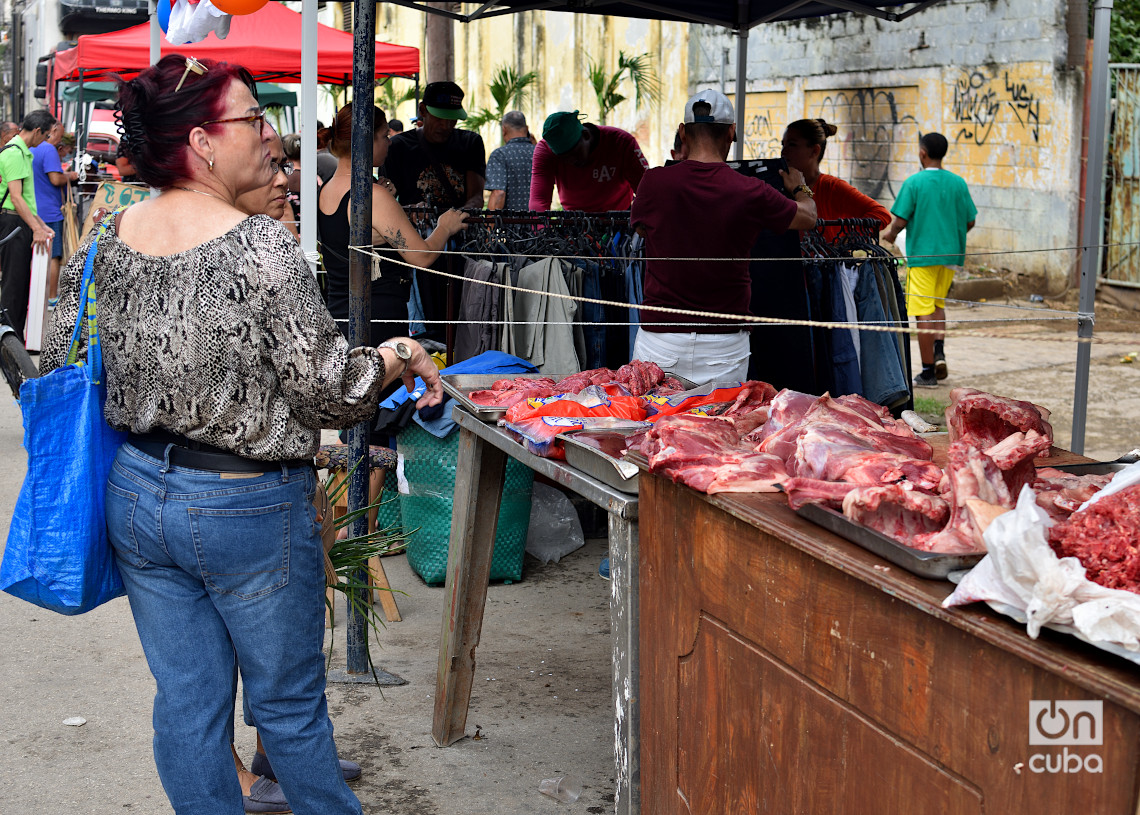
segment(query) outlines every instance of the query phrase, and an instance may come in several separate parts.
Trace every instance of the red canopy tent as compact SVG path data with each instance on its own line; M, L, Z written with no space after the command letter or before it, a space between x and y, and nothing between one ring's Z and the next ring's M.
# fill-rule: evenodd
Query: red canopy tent
M212 34L200 43L175 46L161 39L162 54L177 53L243 64L258 80L292 83L301 83L301 15L272 0L254 14L233 17L229 34L223 41ZM57 81L93 81L116 74L128 78L150 66L149 22L123 30L104 34L79 36L77 47L56 54L52 80ZM353 64L353 34L318 24L317 47L318 82L343 85L351 83ZM375 76L416 77L420 69L419 48L377 42L375 57Z

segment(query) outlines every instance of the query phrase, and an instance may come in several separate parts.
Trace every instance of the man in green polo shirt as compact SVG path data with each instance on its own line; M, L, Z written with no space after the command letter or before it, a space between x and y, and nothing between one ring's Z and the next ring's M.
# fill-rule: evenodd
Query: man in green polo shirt
M945 299L954 277L950 265L963 265L967 232L975 225L977 211L965 181L959 176L941 167L948 148L947 138L937 133L928 133L920 138L919 160L924 170L906 179L891 210L894 220L881 237L893 243L903 228L907 231L906 249L909 260L906 284L908 314L915 317L919 328L931 333L919 332L918 341L923 369L914 381L916 387L934 388L949 375L944 352Z
M23 120L20 131L0 152L0 240L15 232L19 233L0 246L0 307L6 311L9 324L23 336L28 308L31 266L33 247L40 251L49 252L54 232L38 217L32 171L33 158L30 149L42 143L57 120L46 109L30 112Z

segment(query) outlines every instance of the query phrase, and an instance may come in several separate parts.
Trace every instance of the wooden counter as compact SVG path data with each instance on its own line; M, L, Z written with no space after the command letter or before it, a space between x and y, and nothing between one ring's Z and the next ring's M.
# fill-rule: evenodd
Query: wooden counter
M943 611L940 604L953 588L949 583L917 578L792 513L781 494L705 495L644 472L641 477L640 586L642 801L646 813L771 813L775 815L956 815L967 813L1136 815L1140 764L1140 667L1048 630L1035 642L1017 625L981 605ZM1103 707L1099 746L1030 745L1030 700L1101 700Z

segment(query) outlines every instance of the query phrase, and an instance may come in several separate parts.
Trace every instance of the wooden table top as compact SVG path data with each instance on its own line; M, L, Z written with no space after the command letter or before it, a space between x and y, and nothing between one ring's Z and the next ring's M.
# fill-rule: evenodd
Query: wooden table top
M998 614L982 603L944 610L940 604L955 588L950 582L918 577L792 512L783 493L721 493L702 497L713 506L912 606L1052 671L1063 673L1076 683L1099 696L1140 713L1140 666L1061 633L1044 629L1037 641L1027 637L1025 626ZM1092 460L1055 447L1049 457L1036 460L1039 467L1086 463ZM926 437L935 448L934 461L944 466L949 441L946 433Z

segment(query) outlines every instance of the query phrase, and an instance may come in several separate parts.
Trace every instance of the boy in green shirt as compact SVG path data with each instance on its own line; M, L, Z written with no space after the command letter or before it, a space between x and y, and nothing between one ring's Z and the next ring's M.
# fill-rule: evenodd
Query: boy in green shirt
M960 176L942 168L942 161L948 149L947 139L939 133L928 133L920 138L919 160L924 170L906 179L891 210L894 220L881 237L893 243L903 229L907 229L907 253L911 260L906 279L908 314L917 318L919 329L930 330L917 335L923 370L914 380L915 387L933 388L949 375L944 350L945 297L953 280L951 265L963 265L966 234L976 223L977 211L965 182Z

